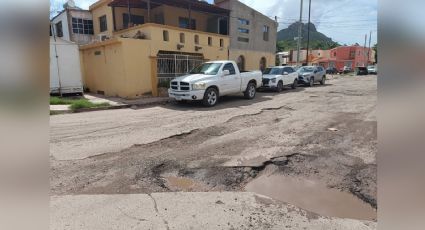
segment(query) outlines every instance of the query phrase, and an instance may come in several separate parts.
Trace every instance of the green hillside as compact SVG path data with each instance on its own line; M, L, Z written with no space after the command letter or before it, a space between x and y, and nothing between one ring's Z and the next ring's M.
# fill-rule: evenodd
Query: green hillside
M293 50L297 49L297 40L294 40L295 37L298 37L298 27L299 23L295 22L289 26L289 27L278 32L277 37L277 49L280 53L280 51L287 51L293 49ZM330 38L323 34L317 31L316 26L312 23L310 23L310 49L331 49L340 45L336 42L335 42ZM307 44L308 24L303 24L302 35L303 39L302 40L302 48L306 48Z

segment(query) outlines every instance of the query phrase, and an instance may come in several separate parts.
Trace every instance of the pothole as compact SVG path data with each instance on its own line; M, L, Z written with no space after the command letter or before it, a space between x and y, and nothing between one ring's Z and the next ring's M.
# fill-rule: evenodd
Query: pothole
M314 212L321 215L326 216L365 220L377 220L377 211L371 206L350 193L340 191L336 189L330 188L323 184L317 181L298 178L276 174L272 175L264 175L260 176L248 183L245 187L245 191L253 192L270 197L277 200L292 204L306 210Z

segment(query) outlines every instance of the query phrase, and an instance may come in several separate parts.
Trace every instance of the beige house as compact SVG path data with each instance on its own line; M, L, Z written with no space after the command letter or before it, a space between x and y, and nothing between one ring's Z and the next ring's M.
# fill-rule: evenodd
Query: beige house
M237 0L215 0L214 3L218 6L230 10L230 22L229 24L230 38L229 59L237 62L240 68L244 70L263 70L269 66L274 66L276 63L276 44L278 23L274 20L266 16Z
M157 0L153 1L133 0L101 0L89 7L93 17L94 36L98 39L95 43L80 47L84 73L84 84L90 91L110 96L116 96L126 98L136 98L145 95L159 95L158 86L168 87L167 82L174 77L182 75L206 60L229 59L228 49L229 47L228 26L229 10L212 5L205 2L188 0Z

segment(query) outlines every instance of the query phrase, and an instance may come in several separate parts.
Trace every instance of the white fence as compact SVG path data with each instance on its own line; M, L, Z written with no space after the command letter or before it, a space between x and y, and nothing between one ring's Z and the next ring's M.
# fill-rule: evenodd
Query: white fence
M202 56L198 55L193 55L171 54L158 54L157 61L157 67L158 83L167 82L175 78L186 74L192 70L192 69L201 64L205 61Z

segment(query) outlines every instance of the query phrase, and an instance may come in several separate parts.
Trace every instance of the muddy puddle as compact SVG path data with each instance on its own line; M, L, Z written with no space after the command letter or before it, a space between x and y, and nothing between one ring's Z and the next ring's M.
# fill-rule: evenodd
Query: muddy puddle
M277 200L292 204L303 209L325 216L345 218L364 220L376 220L377 216L376 210L366 203L349 193L339 191L339 190L329 188L319 182L280 175L263 175L252 181L245 187L246 191L253 192L267 196Z

